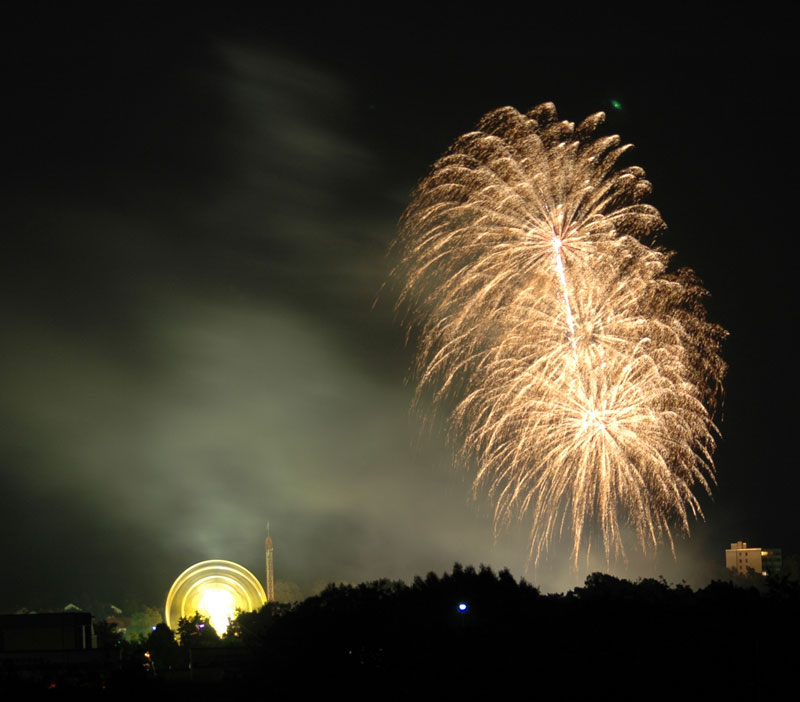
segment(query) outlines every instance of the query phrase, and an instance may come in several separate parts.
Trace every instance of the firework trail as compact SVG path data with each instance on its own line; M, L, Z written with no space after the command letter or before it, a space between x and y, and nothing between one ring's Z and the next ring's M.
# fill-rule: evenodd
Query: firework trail
M431 388L436 403L451 406L450 421L463 461L477 460L476 492L486 487L495 504L495 529L517 516L531 518L530 556L536 563L555 536L572 535L574 563L600 534L606 557L625 557L621 525L632 526L644 551L666 538L672 546L672 524L688 534L690 517L703 516L693 487L708 491L713 480L714 412L726 367L719 354L726 331L706 321L703 298L707 294L689 270L667 271L671 253L647 244L664 225L658 210L642 201L652 192L641 167L616 168L617 159L628 149L616 136L594 137L604 113L593 114L577 126L558 120L554 105L546 102L524 115L507 106L487 114L474 132L461 136L420 185L403 218L397 243L403 260L394 273L403 281L399 306L407 310L408 328L419 333L417 357L418 392Z

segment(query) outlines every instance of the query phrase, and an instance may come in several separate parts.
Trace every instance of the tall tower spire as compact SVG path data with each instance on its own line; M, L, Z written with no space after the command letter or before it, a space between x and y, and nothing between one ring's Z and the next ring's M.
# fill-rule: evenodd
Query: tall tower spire
M270 603L275 601L274 577L274 568L273 545L272 540L270 535L269 522L267 524L267 535L265 543L266 571L266 590L267 602Z

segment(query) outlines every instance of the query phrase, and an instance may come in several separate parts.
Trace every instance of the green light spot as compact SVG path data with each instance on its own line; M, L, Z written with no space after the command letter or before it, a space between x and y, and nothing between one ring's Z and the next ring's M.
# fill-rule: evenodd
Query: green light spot
M612 99L610 102L612 107L617 110L622 110L623 108L622 104L619 100Z

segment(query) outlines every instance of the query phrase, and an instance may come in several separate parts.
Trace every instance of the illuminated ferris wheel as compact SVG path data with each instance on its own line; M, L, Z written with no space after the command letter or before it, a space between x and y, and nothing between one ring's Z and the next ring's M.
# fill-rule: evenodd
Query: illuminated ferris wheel
M233 562L224 560L208 560L196 564L185 570L174 582L167 597L165 609L165 622L171 629L175 630L181 617L191 617L197 612L207 617L218 634L222 635L227 629L237 610L252 611L260 609L267 601L264 589L256 577L247 569Z

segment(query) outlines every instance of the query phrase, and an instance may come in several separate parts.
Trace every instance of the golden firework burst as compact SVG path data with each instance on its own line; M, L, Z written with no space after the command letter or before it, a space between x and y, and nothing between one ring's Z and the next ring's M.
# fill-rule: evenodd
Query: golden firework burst
M717 430L712 420L726 367L719 353L726 331L707 321L702 299L707 294L689 270L668 271L671 254L651 242L664 225L658 210L643 201L652 191L641 167L617 168L618 159L628 148L617 136L595 137L604 113L594 114L578 125L558 120L553 104L545 103L523 115L508 106L487 114L474 131L459 138L422 181L402 219L398 242L402 260L395 273L403 283L398 307L407 308L409 328L418 328L417 374L419 391L431 387L436 403L449 403L452 434L458 438L461 459L478 461L474 490L486 487L495 504L496 529L514 516L531 517L530 556L537 562L556 534L572 533L574 562L598 531L607 557L625 555L621 524L632 526L644 550L665 538L672 544L673 524L688 533L690 516L703 516L693 487L708 489L715 476L712 458Z

